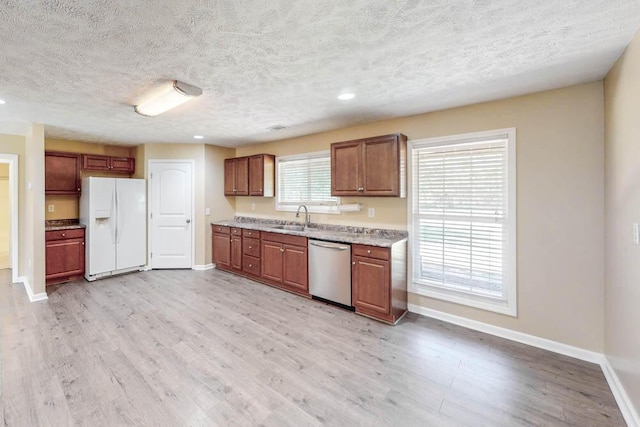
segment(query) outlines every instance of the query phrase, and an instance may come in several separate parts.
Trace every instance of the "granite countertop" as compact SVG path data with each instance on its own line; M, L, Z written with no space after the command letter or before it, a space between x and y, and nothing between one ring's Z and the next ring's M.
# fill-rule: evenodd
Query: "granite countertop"
M406 232L394 230L386 230L368 229L353 227L331 226L323 224L312 224L302 231L273 228L275 226L284 225L282 221L265 220L257 222L255 221L239 220L236 218L233 220L215 221L210 224L220 226L233 227L306 237L312 239L342 243L358 244L382 247L390 247L395 243L400 242L407 239ZM300 223L288 222L286 225L295 225Z
M79 223L79 219L65 219L61 220L45 220L45 231L56 231L63 230L78 229L85 228L85 225Z

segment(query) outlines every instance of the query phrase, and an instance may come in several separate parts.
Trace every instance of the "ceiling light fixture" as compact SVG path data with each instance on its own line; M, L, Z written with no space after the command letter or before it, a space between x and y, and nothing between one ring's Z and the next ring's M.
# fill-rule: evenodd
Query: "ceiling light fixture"
M339 101L340 100L350 100L354 98L355 98L355 94L351 93L343 93L338 96Z
M201 95L202 95L202 89L176 80L166 82L151 89L141 96L142 101L137 104L134 108L137 113L146 116L156 116L180 105Z
M1 99L0 100L0 105L5 104L6 104L6 101L5 101Z
M204 139L204 136L200 135L194 135L193 138L196 139Z

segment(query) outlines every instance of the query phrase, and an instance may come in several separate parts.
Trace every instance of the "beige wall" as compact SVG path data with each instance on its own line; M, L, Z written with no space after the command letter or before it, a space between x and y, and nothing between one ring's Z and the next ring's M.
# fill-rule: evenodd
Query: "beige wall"
M5 163L0 163L0 269L10 268L9 256L11 235L10 230L9 179L9 164Z
M25 276L34 294L45 293L45 249L44 230L45 226L44 163L44 126L40 124L32 124L29 129L25 138L25 153L26 165L25 177L27 184L25 199L25 215L20 219L25 221L25 239L20 241L20 267L21 275Z
M212 262L212 246L210 222L233 218L235 209L235 197L224 197L224 159L234 157L235 153L235 149L224 148L207 145L205 145L205 207L211 209L210 216L206 217L205 265Z
M76 141L45 138L45 150L50 151L56 151L124 157L133 157L135 153L136 149L131 147L121 146L113 146L101 144ZM70 196L50 195L45 198L45 206L54 205L54 212L45 211L45 220L62 219L74 219L79 218L79 196ZM82 178L92 176L128 177L128 175L89 171L82 171ZM136 165L136 173L139 166L140 165Z
M603 351L603 287L604 277L603 254L604 194L603 137L603 82L597 82L503 100L380 122L293 139L238 148L237 156L261 153L284 155L330 149L328 144L339 141L397 132L406 134L410 141L423 138L512 127L517 128L518 318L510 317L416 295L410 293L409 302L426 308L438 310L595 351ZM358 202L376 209L376 218L367 218L366 211L339 215L314 215L314 221L322 222L407 229L407 199L391 198L344 198L345 203ZM236 197L236 210L238 214L294 219L294 214L274 211L274 200L255 197ZM251 211L251 203L256 203L256 211Z
M25 275L26 260L23 260L22 245L26 238L26 223L24 220L26 213L26 208L25 204L26 198L26 179L25 136L20 136L0 134L0 153L7 154L14 154L18 155L18 214L19 217L18 224L19 229L18 234L18 266L13 266L18 269L18 275L21 276Z
M632 224L640 221L640 39L640 33L634 39L605 79L605 139L606 201L605 316L605 352L622 383L636 410L640 412L640 247L633 243Z

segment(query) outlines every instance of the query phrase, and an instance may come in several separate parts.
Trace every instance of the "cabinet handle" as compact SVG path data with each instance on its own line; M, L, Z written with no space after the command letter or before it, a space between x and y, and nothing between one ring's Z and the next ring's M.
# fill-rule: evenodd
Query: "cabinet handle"
M252 246L249 246L249 249L252 249Z
M82 245L85 245L85 242L82 242Z
M261 187L259 191L262 192L263 190Z
M81 191L81 188L77 188L77 191Z
M280 251L282 252L286 251L282 248L280 248Z
M66 237L66 234L64 233L62 233L62 237Z
M367 250L367 253L370 254L371 254L371 250Z
M252 268L252 264L249 264L249 268Z
M364 190L364 188L363 187L359 187L358 190L359 192L363 192Z
M354 265L355 267L356 263L355 260L354 262L353 260L352 265Z

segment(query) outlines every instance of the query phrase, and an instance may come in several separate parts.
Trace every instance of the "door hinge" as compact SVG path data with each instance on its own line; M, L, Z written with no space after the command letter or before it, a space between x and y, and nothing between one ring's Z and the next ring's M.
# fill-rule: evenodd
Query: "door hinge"
M153 213L150 213L150 218L153 219Z
M150 256L151 259L153 257L153 253L151 251Z
M150 173L150 179L154 178L153 177L153 173Z

